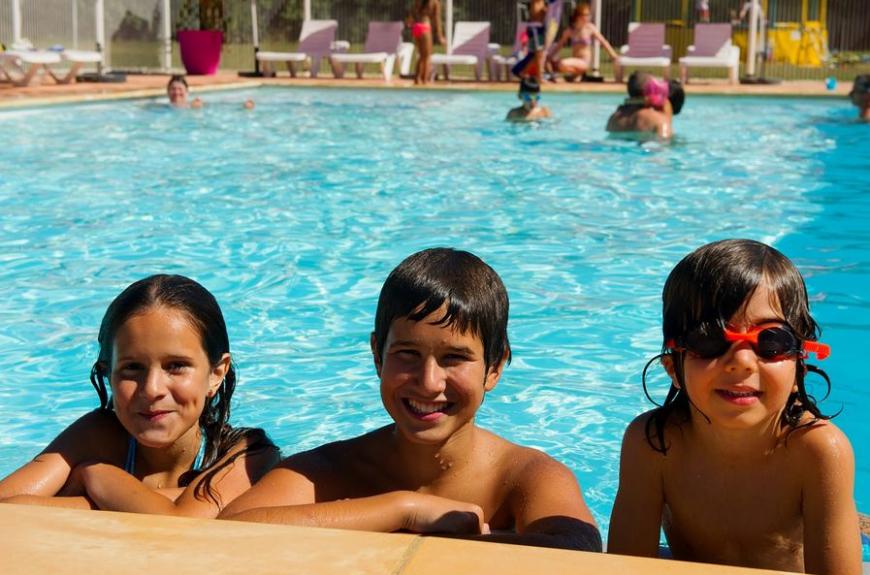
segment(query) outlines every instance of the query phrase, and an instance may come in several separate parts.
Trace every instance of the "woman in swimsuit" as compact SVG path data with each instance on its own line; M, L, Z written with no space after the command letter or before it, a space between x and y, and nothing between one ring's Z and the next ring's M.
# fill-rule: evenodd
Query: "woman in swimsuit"
M415 4L411 14L406 22L411 29L411 33L419 53L415 73L414 84L427 84L432 74L431 65L431 57L433 50L433 38L437 38L438 44L446 44L442 29L440 13L441 9L439 0L415 0Z
M91 371L91 381L98 393L101 406L72 423L36 457L0 482L0 502L213 518L220 510L262 476L278 459L277 449L260 429L229 427L230 402L236 382L225 323L216 299L203 287L189 278L175 275L155 275L133 283L112 302L102 320L99 335L99 356Z
M550 63L555 71L565 75L567 79L571 80L582 77L592 66L592 40L598 40L614 61L618 55L607 40L590 20L591 10L589 3L580 3L574 10L571 20L571 27L565 30L551 51ZM560 51L567 43L571 46L571 56L561 60L558 56Z

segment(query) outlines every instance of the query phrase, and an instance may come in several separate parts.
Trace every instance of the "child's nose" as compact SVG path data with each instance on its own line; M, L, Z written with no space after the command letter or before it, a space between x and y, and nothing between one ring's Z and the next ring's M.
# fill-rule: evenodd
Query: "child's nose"
M446 383L445 371L434 356L430 356L425 359L423 363L420 379L421 386L429 392L438 393L445 389Z
M758 360L758 356L750 343L746 341L735 341L731 346L727 354L726 360L727 362L726 367L730 370L745 370L750 371L756 368Z
M151 399L158 398L165 395L166 385L165 386L166 375L163 369L159 368L149 368L146 373L142 388L142 392L147 398Z

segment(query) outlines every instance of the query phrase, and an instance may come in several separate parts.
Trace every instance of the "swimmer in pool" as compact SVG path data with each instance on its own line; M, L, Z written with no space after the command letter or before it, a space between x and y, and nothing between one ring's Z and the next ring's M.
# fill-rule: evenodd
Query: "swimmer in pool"
M214 518L223 507L248 488L278 460L278 451L261 429L231 427L228 423L231 400L236 383L225 323L216 299L202 286L189 278L176 275L153 275L130 285L109 305L99 331L99 356L91 371L91 382L99 395L100 407L76 420L31 461L0 481L0 501L7 503Z
M418 52L418 57L416 65L414 84L427 84L432 76L431 59L433 48L433 41L435 40L442 45L446 43L441 24L441 8L439 0L415 0L414 6L406 22L409 27Z
M432 248L411 255L392 271L381 289L370 343L382 401L393 422L382 428L289 457L225 510L221 518L252 521L390 532L453 534L488 541L601 551L600 536L572 471L541 451L517 445L477 426L474 419L485 397L495 387L511 355L507 334L508 294L496 271L471 253L445 248Z
M606 128L608 132L617 135L625 135L632 138L658 138L664 140L670 139L673 134L672 122L673 116L679 114L685 101L685 94L681 85L677 80L664 81L644 72L633 72L627 83L628 97L609 118Z
M559 40L549 51L551 55L549 63L554 71L565 75L567 80L581 79L586 72L592 68L592 40L598 40L614 62L618 56L613 48L591 20L591 6L587 3L582 3L577 5L572 15L571 26L563 32ZM565 45L571 46L571 57L559 59L559 53Z
M859 111L859 116L862 120L870 122L870 74L864 74L855 77L853 87L849 94L850 99L853 105L857 107Z
M188 101L189 88L186 79L183 75L173 75L170 79L167 85L167 94L171 106L179 108L186 108L188 107L196 109L201 108L203 104L201 99L197 97L190 101Z
M674 559L823 575L861 575L861 546L854 498L855 462L848 438L820 410L804 383L809 377L830 385L827 375L814 364L828 357L831 348L817 340L820 330L810 313L806 285L795 265L776 249L753 240L722 240L700 247L682 259L667 277L662 294L662 352L647 363L647 369L659 363L671 384L662 405L635 418L624 434L620 464L619 486L610 522L608 553L656 557L662 528Z
M506 120L514 122L529 122L552 117L550 109L539 104L540 94L541 93L540 86L534 77L523 77L519 83L518 98L522 101L521 105L510 110L507 115Z

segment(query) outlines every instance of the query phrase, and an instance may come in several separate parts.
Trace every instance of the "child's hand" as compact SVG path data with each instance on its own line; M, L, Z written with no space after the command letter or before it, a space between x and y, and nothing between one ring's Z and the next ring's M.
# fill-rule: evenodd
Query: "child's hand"
M405 526L406 530L418 533L436 533L479 534L486 533L488 528L483 519L484 515L483 510L477 505L436 496L417 493L409 493Z

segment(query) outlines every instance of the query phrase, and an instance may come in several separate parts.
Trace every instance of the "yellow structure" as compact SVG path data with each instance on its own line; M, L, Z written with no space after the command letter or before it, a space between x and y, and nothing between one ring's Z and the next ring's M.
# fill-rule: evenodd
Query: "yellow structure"
M823 65L828 55L828 33L826 28L827 0L802 0L800 22L776 22L768 26L766 33L772 62L792 64L798 66L819 67ZM674 50L674 58L685 54L685 45L692 40L681 30L690 20L690 8L694 5L687 0L680 0L680 18L668 20L668 35L667 40ZM736 30L731 41L741 49L741 53L746 55L748 30ZM643 0L634 0L633 11L633 21L642 21ZM770 0L762 0L761 4L763 13L768 15ZM758 49L760 54L763 48L759 44ZM815 13L811 15L811 6Z

